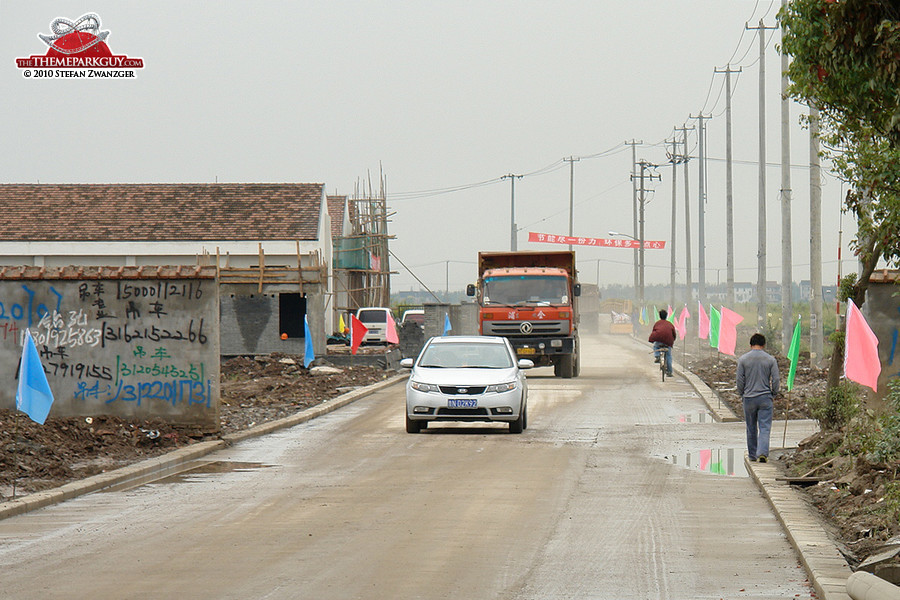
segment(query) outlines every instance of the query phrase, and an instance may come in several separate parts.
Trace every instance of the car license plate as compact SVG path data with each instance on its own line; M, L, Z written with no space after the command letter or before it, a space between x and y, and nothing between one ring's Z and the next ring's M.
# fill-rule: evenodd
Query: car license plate
M524 354L531 355L536 353L536 350L533 348L521 348L517 349L517 354Z
M448 399L448 408L477 408L477 399Z

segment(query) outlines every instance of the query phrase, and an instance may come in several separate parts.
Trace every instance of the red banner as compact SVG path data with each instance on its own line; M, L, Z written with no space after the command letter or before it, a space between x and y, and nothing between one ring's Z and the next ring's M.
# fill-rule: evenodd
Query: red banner
M616 248L639 248L640 244L639 240L627 238L622 239L618 238L602 238L572 237L568 236L529 232L529 242L548 243L554 244ZM644 240L644 249L665 249L666 241L650 240Z

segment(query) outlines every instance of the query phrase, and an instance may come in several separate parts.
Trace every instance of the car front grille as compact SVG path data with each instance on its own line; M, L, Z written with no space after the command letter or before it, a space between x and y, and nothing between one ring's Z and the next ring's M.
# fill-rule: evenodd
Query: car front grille
M438 408L437 416L472 417L484 417L488 416L488 412L486 408L476 408L472 409L456 408L445 408Z
M440 386L440 391L446 395L466 395L466 396L483 394L485 390L485 386Z

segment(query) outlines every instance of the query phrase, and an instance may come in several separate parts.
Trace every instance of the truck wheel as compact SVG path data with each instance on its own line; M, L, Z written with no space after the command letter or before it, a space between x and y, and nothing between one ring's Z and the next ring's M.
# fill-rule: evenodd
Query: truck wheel
M574 356L573 377L578 377L580 374L580 352L577 352Z
M562 355L559 361L555 366L555 375L564 378L572 378L575 374L575 355L568 354L570 355Z

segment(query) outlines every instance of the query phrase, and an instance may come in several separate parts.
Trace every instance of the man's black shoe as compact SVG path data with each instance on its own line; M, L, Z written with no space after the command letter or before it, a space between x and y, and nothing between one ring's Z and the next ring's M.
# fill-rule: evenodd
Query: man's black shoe
M767 456L764 455L760 455L757 459L758 462L761 463L767 463L768 461Z

